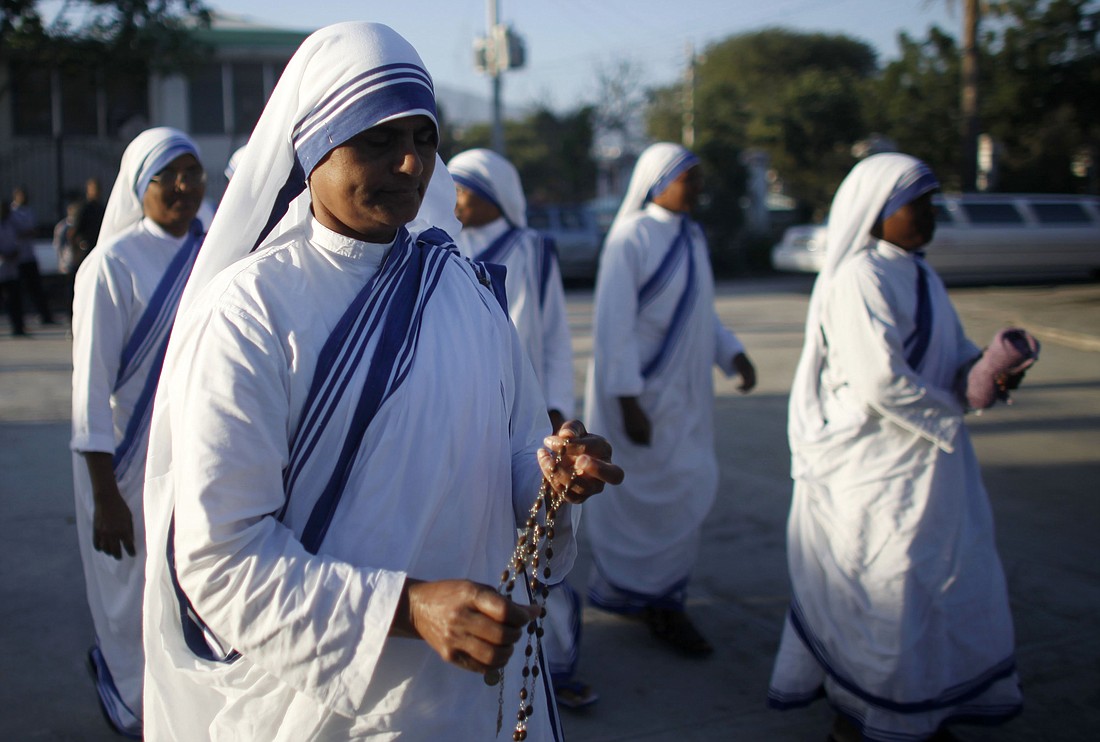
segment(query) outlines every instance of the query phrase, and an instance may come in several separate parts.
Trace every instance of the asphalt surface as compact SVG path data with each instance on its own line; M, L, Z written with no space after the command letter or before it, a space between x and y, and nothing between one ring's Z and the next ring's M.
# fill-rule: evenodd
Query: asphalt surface
M786 397L799 352L809 282L795 277L721 282L718 310L745 342L761 377L757 391L743 397L727 379L717 381L716 410L721 481L718 501L705 527L703 552L690 592L689 610L717 649L707 660L684 659L653 643L642 625L586 608L580 675L595 687L602 700L582 713L562 711L568 738L574 742L730 740L824 741L832 715L825 703L782 714L765 708L767 683L789 594L784 553L784 525L790 496L786 435ZM981 344L1004 324L1023 324L1043 341L1043 354L1012 404L968 421L996 515L998 541L1012 598L1026 711L1000 728L958 727L957 737L970 742L1098 739L1100 735L1100 562L1096 545L1100 504L1100 284L952 288L952 295L971 337ZM69 454L69 344L64 327L40 327L30 318L31 339L9 338L5 316L0 322L0 642L0 740L117 740L101 720L83 658L92 638L75 535ZM569 291L569 313L574 336L578 396L590 351L591 291L582 288ZM582 526L581 557L570 581L582 588L591 563Z

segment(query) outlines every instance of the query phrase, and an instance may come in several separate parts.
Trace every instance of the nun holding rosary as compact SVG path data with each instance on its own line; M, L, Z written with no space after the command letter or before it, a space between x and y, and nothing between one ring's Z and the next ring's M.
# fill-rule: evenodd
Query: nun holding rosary
M306 40L285 69L233 175L183 299L158 394L148 466L150 563L146 598L147 740L493 739L500 731L504 699L519 700L519 713L507 716L512 739L559 740L560 732L537 645L540 594L566 574L576 554L575 532L580 502L623 478L606 442L572 421L551 432L542 393L489 272L459 256L446 232L454 233L455 186L436 153L439 135L432 82L415 50L388 26L347 22L320 30Z

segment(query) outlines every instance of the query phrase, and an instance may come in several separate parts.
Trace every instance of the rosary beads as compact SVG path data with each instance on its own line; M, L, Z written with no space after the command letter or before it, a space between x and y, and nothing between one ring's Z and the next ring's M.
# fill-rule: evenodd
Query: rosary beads
M564 500L564 494L572 485L577 475L575 471L563 491L558 494L545 476L523 530L519 537L513 554L501 577L499 592L506 597L511 598L518 579L525 579L532 606L539 608L536 616L528 623L518 710L512 740L521 742L527 737L527 724L534 711L533 702L540 670L541 641L544 631L542 624L546 613L546 600L549 593L547 582L552 574L549 561L553 556L554 525L557 512ZM500 670L486 674L485 681L488 685L499 684L498 708L496 728L498 736L502 727L504 683ZM565 447L555 457L551 473L556 473L561 466ZM545 507L543 524L538 522L538 514ZM544 555L546 562L540 573L540 560Z

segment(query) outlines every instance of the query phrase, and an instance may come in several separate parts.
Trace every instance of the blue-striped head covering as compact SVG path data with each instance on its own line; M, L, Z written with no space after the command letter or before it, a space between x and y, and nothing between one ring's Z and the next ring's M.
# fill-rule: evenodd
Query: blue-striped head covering
M682 151L678 152L675 157L667 162L662 169L657 179L646 194L646 202L651 201L665 191L674 180L684 172L699 164L699 158L689 150L681 148Z
M292 133L293 145L302 169L307 176L328 152L365 130L391 119L421 114L428 116L438 127L433 82L417 57L406 61L377 64L332 87L296 124ZM410 53L417 53L398 35L376 34L376 42L392 42L399 39ZM384 58L386 50L380 48L380 56Z
M682 173L699 164L699 158L688 149L678 144L665 142L660 142L649 146L639 157L632 174L626 193L615 218L616 223L630 215L643 209L647 203L662 193Z
M152 177L169 165L176 158L189 153L199 159L197 147L184 133L169 127L160 127L164 132L164 136L153 144L138 169L134 181L134 191L139 199L143 199Z
M223 268L264 244L270 237L309 221L310 201L306 187L308 175L327 154L361 132L388 121L423 114L438 126L433 82L416 50L402 36L383 24L350 22L324 27L306 39L289 62L256 125L221 202L181 304L181 312L201 287ZM406 226L413 235L433 226L455 235L460 227L454 215L455 189L446 168L438 158L418 216Z
M878 218L879 222L885 220L906 204L925 194L939 189L940 185L936 177L927 164L918 160L915 165L904 174L895 185L886 202Z
M452 158L447 166L455 183L471 191L479 197L495 206L512 227L526 227L526 201L518 171L507 159L492 150L484 149L473 149L461 153Z
M181 155L190 154L201 161L197 146L183 131L170 127L156 127L144 131L132 140L123 153L120 168L106 206L97 243L106 243L141 220L144 216L143 199L152 177Z

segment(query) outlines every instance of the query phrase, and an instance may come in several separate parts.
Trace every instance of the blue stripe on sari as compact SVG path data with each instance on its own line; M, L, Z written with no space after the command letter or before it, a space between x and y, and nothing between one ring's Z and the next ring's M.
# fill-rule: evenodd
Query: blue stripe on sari
M539 291L539 304L540 308L544 307L551 274L553 265L558 260L555 241L548 236L540 235L540 260L538 281Z
M472 259L478 262L495 263L502 263L520 242L519 238L522 234L521 230L514 228L509 228Z
M411 249L406 236L395 243L381 268L358 294L337 324L319 354L316 372L304 406L305 411L291 444L291 458L284 476L284 491L288 493L293 491L302 467L311 455L336 406L334 399L340 394L363 357L369 338L373 337L394 288L411 257ZM277 516L280 520L285 514L286 502ZM327 373L321 374L319 369L326 369Z
M437 228L421 234L416 247L403 227L381 268L363 288L341 318L322 349L304 409L303 420L291 444L291 461L283 475L286 497L276 519L283 520L301 468L316 446L321 432L338 409L371 338L381 331L351 423L331 476L309 515L300 541L307 550L316 555L336 511L366 430L380 406L393 394L408 375L427 304L438 284L447 260L458 255L446 234ZM177 579L174 561L174 521L170 524L167 551L168 570L177 596L184 641L197 658L230 664L240 656L235 650L222 648L195 611Z
M311 553L317 553L335 514L361 446L366 430L384 401L389 398L407 376L426 305L437 285L445 263L451 253L428 246L413 250L388 298L386 316L379 330L381 334L366 374L366 380L352 416L351 424L330 477L313 507L301 536L302 545ZM402 228L398 239L407 244L410 238Z
M146 436L150 422L152 405L171 330L182 293L193 267L204 236L202 223L196 218L191 225L188 236L173 258L153 293L147 306L122 352L119 372L113 389L116 394L151 357L152 361L122 439L113 454L113 466L117 478L122 478L132 463L136 444Z
M225 649L215 639L195 610L179 582L174 560L174 511L170 520L166 545L166 553L167 569L177 600L183 638L188 649L198 658L212 662L231 664L241 656L235 649Z
M922 361L930 344L933 321L931 301L928 282L927 269L921 257L918 255L914 257L917 270L917 300L914 330L904 342L907 363L912 369L916 370Z
M797 601L792 600L788 618L804 644L829 676L842 688L869 704L894 713L905 714L919 714L959 705L978 697L998 681L1011 676L1016 670L1015 658L1011 655L972 677L944 690L936 696L918 701L903 702L875 695L862 688L853 680L842 674L835 666L821 642L815 637L802 615Z
M680 231L655 273L648 279L639 292L638 303L639 309L652 301L668 286L681 262L686 258L688 271L683 291L678 301L662 342L654 356L642 368L642 377L647 379L658 373L666 364L677 341L681 335L696 295L696 268L693 248L690 237L690 220L683 218Z

